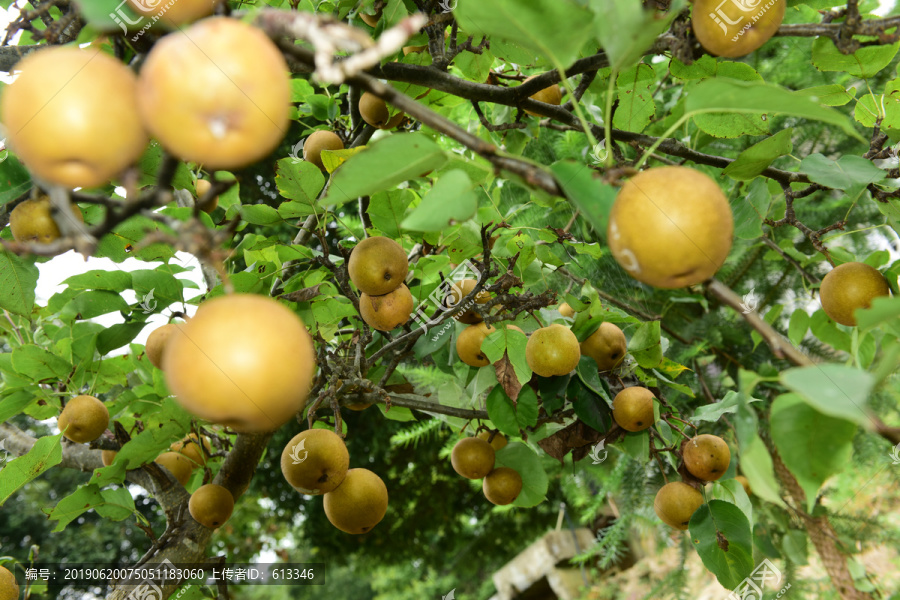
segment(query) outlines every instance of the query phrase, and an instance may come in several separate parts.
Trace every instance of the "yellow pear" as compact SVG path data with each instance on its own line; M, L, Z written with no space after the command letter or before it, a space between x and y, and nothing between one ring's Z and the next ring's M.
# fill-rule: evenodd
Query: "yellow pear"
M176 331L178 326L175 324L166 324L154 330L148 337L145 347L146 355L151 364L158 368L161 368L162 362L162 358L166 345L172 334Z
M392 239L380 236L374 236L365 239L358 243L351 252L348 262L348 273L351 280L360 291L372 296L378 296L386 294L398 288L404 281L408 273L408 262L406 254L401 246Z
M449 308L454 307L474 290L477 284L477 280L473 279L466 279L453 284L450 291L445 299L445 305ZM470 309L456 315L457 320L466 324L474 324L483 321L483 318L473 310ZM474 299L477 304L484 304L490 300L490 294L482 290L476 295Z
M349 454L343 439L331 430L319 429L311 429L302 432L291 439L285 447L281 456L281 470L287 482L299 492L310 495L320 495L332 491L341 484L349 469Z
M215 529L226 523L234 511L234 498L230 491L222 486L214 484L206 484L197 489L191 496L189 502L189 511L194 520L208 528Z
M744 475L738 475L734 477L742 486L748 496L751 495L752 492L749 481Z
M325 513L330 523L343 532L354 534L360 534L368 532L381 521L386 513L388 504L388 492L382 478L367 469L355 468L347 471L343 481L336 489L324 495L323 504Z
M597 330L580 344L581 354L592 358L597 364L599 371L609 371L619 366L625 358L627 351L627 343L624 334L620 328L613 323L603 322Z
M154 462L166 468L183 486L187 485L193 470L193 465L190 460L181 453L169 451L161 454Z
M499 467L492 471L484 478L482 486L485 497L492 503L496 505L507 505L513 502L519 495L523 486L523 482L519 473L513 469L508 467Z
M406 284L401 284L398 288L384 295L378 296L370 296L365 293L361 294L359 300L360 313L364 321L371 327L380 331L390 331L405 324L409 319L413 311L413 298Z
M360 115L366 123L378 129L392 129L399 125L403 118L404 114L400 112L391 117L386 103L380 98L368 92L364 92L360 98L359 106Z
M743 0L728 2L720 0L694 0L691 23L694 33L701 45L710 53L717 56L735 58L747 55L762 46L776 33L784 18L788 0L775 0L765 3L760 0Z
M456 443L451 453L451 463L454 470L460 475L468 479L481 479L494 469L495 453L491 444L484 440L477 437L468 437L460 440Z
M726 260L732 244L733 218L727 198L713 179L699 171L687 167L666 166L648 169L629 179L618 193L610 214L607 239L614 258L633 278L656 287L670 289L685 287L705 281L714 275Z
M533 100L550 104L557 105L557 106L561 104L562 95L560 86L558 84L554 84L549 87L538 91L530 97ZM525 112L530 115L535 116L542 116L541 114L526 109ZM538 75L532 75L524 80L523 83L526 83Z
M503 448L509 443L506 437L498 431L482 431L477 437L490 443L491 446L496 452ZM493 439L490 438L493 434Z
M187 411L201 418L244 432L274 431L305 408L316 369L316 356L311 337L301 319L289 309L272 298L249 294L232 294L214 298L201 304L195 316L180 327L167 343L163 359L163 369L168 387Z
M201 436L202 440L203 449L199 446L197 434L191 433L182 440L173 444L170 448L173 452L178 452L184 456L192 463L192 467L205 466L207 462L207 458L211 452L211 447L209 439L205 436Z
M538 375L544 377L568 374L577 367L581 355L578 340L569 328L559 324L554 324L537 330L530 335L526 347L526 361L530 368Z
M703 503L703 497L701 492L689 485L682 482L670 482L659 490L654 501L654 508L656 513L663 522L672 527L681 530L687 530L691 516Z
M481 346L486 337L497 330L492 326L483 323L467 326L457 337L456 346L457 353L459 357L464 363L474 367L481 367L490 364L490 362L481 350Z
M890 292L889 286L883 275L876 269L864 263L850 262L837 266L825 276L820 286L820 300L824 311L832 319L841 324L849 326L856 326L854 311L861 308L870 308L873 299L882 296L887 296Z
M211 189L212 185L209 181L199 178L196 184L197 200L201 201L210 189ZM212 213L218 205L219 197L215 195L211 200L201 205L200 209L208 214Z
M685 444L683 450L683 457L685 466L690 473L699 479L710 481L718 480L728 468L731 458L730 449L723 439L715 435L703 434L694 437Z
M42 243L48 243L58 239L61 235L60 229L52 215L52 210L49 197L43 195L33 200L26 200L17 205L10 213L9 222L11 232L15 240L21 242L34 241ZM72 203L71 208L73 216L80 222L84 222L82 212L76 204ZM60 213L59 218L65 218Z
M92 396L80 395L68 401L58 418L58 427L66 438L77 443L86 443L95 440L107 429L109 422L109 412L105 405L98 399Z
M562 316L567 317L575 317L575 311L568 303L564 302L558 306L558 310Z
M649 389L643 387L633 386L624 388L615 397L613 401L613 418L619 426L628 431L635 432L642 431L654 424L654 403L655 397Z
M150 2L143 0L128 0L129 6L139 15L145 18L159 17L159 21L171 28L175 28L181 25L212 15L217 5L221 3L221 0L181 0L165 5L160 1Z
M321 157L322 150L339 150L344 149L344 144L340 137L332 131L324 130L319 130L311 134L305 141L303 147L303 158L315 165L321 170L325 170Z
M101 461L104 466L110 466L115 459L116 454L117 456L117 451L109 450L101 450Z
M17 600L19 596L19 587L16 581L14 574L5 567L0 566L0 600Z

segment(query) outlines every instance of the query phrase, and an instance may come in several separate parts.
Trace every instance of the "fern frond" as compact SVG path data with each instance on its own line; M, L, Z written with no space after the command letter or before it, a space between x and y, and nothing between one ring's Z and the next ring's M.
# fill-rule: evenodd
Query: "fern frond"
M429 419L429 420L418 422L411 426L402 430L391 437L390 442L392 446L397 446L406 447L410 445L416 447L419 442L435 434L440 428L442 422L437 419Z

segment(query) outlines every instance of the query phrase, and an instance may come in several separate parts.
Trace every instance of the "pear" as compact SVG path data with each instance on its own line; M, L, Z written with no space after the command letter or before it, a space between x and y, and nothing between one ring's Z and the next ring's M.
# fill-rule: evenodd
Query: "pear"
M77 443L86 443L95 440L107 429L109 422L109 411L100 400L92 396L80 395L68 401L58 419L58 427L66 438Z
M324 495L323 503L325 514L331 524L342 531L353 534L360 534L368 532L381 521L386 513L388 502L388 494L386 486L379 476L367 469L355 468L347 471L343 481L336 489Z
M558 84L554 84L537 92L529 97L532 99L537 101L560 106L562 97L561 89ZM525 112L530 115L535 116L542 116L541 114L526 109ZM538 75L531 75L522 82L526 83Z
M224 487L216 484L207 484L198 488L191 496L189 502L189 511L194 520L208 528L215 529L226 523L234 511L234 498L230 491Z
M558 306L558 311L562 316L567 317L575 317L575 311L568 303L564 302Z
M379 296L387 294L398 288L404 281L408 273L409 266L406 254L401 246L392 239L380 236L374 236L365 239L358 243L351 253L348 262L348 273L351 280L360 291L371 296Z
M14 574L6 568L0 565L0 600L17 600L19 596L19 587L16 581Z
M519 473L513 469L508 467L499 467L492 471L484 478L482 486L485 497L493 504L502 506L510 504L517 498L521 491L523 486L523 482Z
M526 346L526 360L529 367L538 375L544 377L566 375L577 367L581 354L578 340L569 328L559 324L554 324L537 330L531 334Z
M378 296L371 296L365 293L361 294L359 300L360 313L364 321L371 327L380 331L390 331L405 324L409 319L414 307L413 298L406 284L401 284L398 288L384 295Z
M183 486L188 484L193 469L193 463L186 457L180 453L169 451L161 454L154 462L166 468Z
M625 358L627 351L627 344L625 336L621 329L613 323L603 322L597 330L580 344L581 354L592 358L597 364L599 371L610 371L619 366Z
M391 117L386 103L380 98L368 92L364 92L360 98L359 105L360 115L366 123L378 129L392 129L398 126L404 117L404 113L400 112Z
M683 457L685 466L690 473L699 479L710 481L718 480L728 468L731 458L730 449L723 439L715 435L701 434L687 441L683 448Z
M613 401L613 418L619 426L628 431L635 432L642 431L654 424L654 407L653 402L656 398L650 390L643 387L633 386L624 388L615 397Z
M477 437L490 443L491 446L496 452L503 448L509 443L506 437L498 431L482 431ZM493 434L493 439L490 438Z
M451 463L454 470L460 475L468 479L481 479L493 470L495 459L494 448L486 441L477 437L468 437L460 440L456 443L451 453Z
M661 520L668 525L679 530L687 530L691 516L703 503L703 497L701 492L689 485L682 482L670 482L659 490L654 501L654 510Z
M11 211L9 219L10 230L15 240L21 242L35 241L42 243L49 243L61 237L61 232L52 214L49 196L41 196L36 199L23 201ZM83 215L80 209L75 203L70 204L73 215L80 222L84 222Z
M497 330L492 326L483 323L467 326L457 337L456 346L457 353L460 359L466 364L475 367L481 367L490 364L490 362L481 350L481 346L486 337Z
M824 311L832 319L841 324L849 326L856 326L854 311L861 308L870 308L873 299L882 296L887 296L890 292L889 286L883 275L876 269L864 263L850 262L837 266L825 276L820 286L820 300Z
M332 131L320 130L311 134L306 140L303 146L303 158L315 165L321 170L325 170L321 157L322 150L340 150L344 149L344 144L340 137Z
M691 24L696 37L707 52L716 56L736 58L749 54L765 44L777 31L785 16L787 0L776 0L765 5L767 9L763 11L764 6L761 2L743 3L748 9L743 8L738 2L724 3L720 0L695 0L692 12Z
M332 491L339 486L344 479L349 468L349 454L343 439L331 430L321 429L311 429L302 432L291 439L285 447L281 456L281 470L287 482L299 492L310 495L320 495Z
M211 189L212 185L209 181L199 178L196 184L197 200L200 201L204 198L208 191ZM214 196L211 200L201 205L199 209L208 214L212 214L217 207L219 200L219 196Z
M151 364L157 368L161 368L162 362L162 357L167 343L170 337L177 329L177 324L166 324L156 329L148 336L145 348L146 355Z
M211 446L209 440L206 436L201 436L203 449L199 446L197 434L191 433L182 440L173 444L170 448L173 452L178 452L185 456L191 462L193 467L205 466L207 462L207 457L211 451Z
M445 299L445 305L449 308L454 307L473 291L477 284L477 280L473 279L465 279L454 284ZM473 310L468 310L456 315L456 319L460 322L467 324L475 324L483 321L483 318ZM490 294L484 291L482 291L475 295L474 301L478 304L484 304L490 300Z

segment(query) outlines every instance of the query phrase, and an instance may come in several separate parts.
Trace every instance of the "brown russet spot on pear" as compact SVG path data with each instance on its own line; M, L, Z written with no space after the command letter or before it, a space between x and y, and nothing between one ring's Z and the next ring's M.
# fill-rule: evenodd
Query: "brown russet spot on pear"
M154 330L148 337L145 346L146 355L151 364L158 368L162 368L162 358L169 339L177 330L177 324L166 324Z
M371 327L380 331L390 331L405 324L409 319L414 307L414 302L411 294L406 284L402 284L394 290L386 294L378 296L371 296L365 293L360 294L359 305L360 314L365 322Z
M49 197L42 195L36 199L23 201L11 211L9 219L10 230L15 240L21 242L32 242L49 243L61 237L61 232L53 215ZM76 204L70 203L71 211L74 217L80 222L84 222L82 211ZM67 218L60 214L58 218Z
M529 367L538 375L544 377L566 375L577 367L581 355L580 346L576 336L569 328L559 324L554 324L537 330L530 335L526 347L526 360Z
M820 300L823 309L828 316L838 323L849 326L856 326L854 310L864 308L870 308L873 300L878 297L889 295L890 291L889 285L883 275L876 269L864 263L856 262L849 262L838 266L833 269L824 277L820 286Z
M581 354L592 358L596 363L600 371L609 371L619 366L627 355L627 343L624 333L617 325L604 321L597 330L581 343Z
M284 448L281 457L281 470L287 482L298 491L304 494L319 495L332 491L341 484L349 468L349 453L342 438L331 430L321 429L309 429L293 437Z
M690 519L694 512L703 505L703 497L701 492L689 485L682 482L670 482L659 490L654 501L654 510L661 520L668 525L679 530L687 530Z
M398 288L404 281L408 273L409 266L406 254L401 246L392 239L381 236L373 236L360 241L353 249L347 264L349 277L355 286L362 292L372 296L384 295Z
M234 498L230 491L224 487L216 484L207 484L198 488L191 496L189 502L189 511L194 520L208 528L215 529L223 525L232 515L234 508Z
M655 422L654 415L654 403L655 397L649 389L637 386L623 388L615 397L613 401L613 418L619 426L628 431L635 432L642 431L650 427Z
M194 465L189 459L179 452L170 451L161 454L154 462L166 468L182 485L186 485L190 478Z
M493 470L495 459L495 451L490 443L478 437L468 437L460 440L456 443L451 453L451 463L454 470L460 475L468 479L481 479Z
M496 331L495 327L482 323L467 326L458 336L456 343L456 350L459 357L465 364L475 367L487 366L491 363L481 349L481 346L487 336Z
M776 33L785 16L787 0L775 0L770 7L768 3L757 2L754 6L743 9L740 2L722 2L722 0L694 0L691 22L694 34L707 52L720 57L737 58L749 54L762 46Z
M59 416L57 425L65 438L77 443L85 443L93 441L102 435L109 425L109 412L104 403L95 397L87 395L79 395L68 401Z
M321 156L322 150L341 150L345 148L342 139L335 133L327 130L319 130L311 134L305 141L303 147L303 158L316 166L321 170L325 169Z
M362 534L368 532L380 522L386 513L388 505L388 492L382 478L367 469L355 468L348 470L342 483L334 490L324 495L323 504L326 517L337 529L352 534Z
M698 284L712 277L724 263L731 249L733 234L733 218L728 200L714 179L697 170L679 166L665 166L648 169L627 180L618 193L610 214L607 239L613 257L634 279L659 288L672 289Z
M710 481L718 480L727 470L731 460L731 455L729 447L723 439L717 436L708 434L701 434L687 441L683 446L683 457L685 466L690 473L699 479Z
M521 492L523 486L523 482L520 473L509 467L498 467L489 473L484 479L482 485L484 495L492 504L503 506L514 502Z

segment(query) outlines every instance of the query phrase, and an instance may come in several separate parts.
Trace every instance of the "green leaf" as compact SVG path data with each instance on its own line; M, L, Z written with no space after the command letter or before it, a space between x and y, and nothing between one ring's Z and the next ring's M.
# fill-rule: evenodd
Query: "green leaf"
M708 504L701 506L690 519L689 530L691 539L706 568L715 575L721 585L729 590L735 588L753 571L754 565L752 554L752 534L750 524L745 514L734 504L721 500L711 500Z
M7 150L5 160L2 155L5 153L0 153L0 205L3 205L25 194L32 186L31 178L27 170L18 159Z
M839 364L818 364L813 366L793 368L782 372L779 379L786 387L795 392L813 408L823 414L853 422L864 427L870 427L872 423L866 411L867 401L875 383L872 375L858 368Z
M652 321L640 324L628 342L628 350L642 368L652 368L657 366L662 362L663 354L660 339L660 321Z
M762 112L750 114L733 113L735 112L727 112L700 114L694 116L694 122L703 131L713 136L723 138L735 138L744 135L760 135L769 133L768 116ZM718 67L717 78L721 77L741 81L762 81L762 78L757 71L745 63L729 62L721 62ZM696 84L689 84L686 88L687 93L690 94Z
M852 54L846 55L841 53L829 38L821 36L815 39L813 43L811 57L813 65L820 71L833 71L846 72L853 76L866 79L870 78L890 64L900 47L900 43L895 43L891 45L876 45L863 47Z
M591 36L594 15L573 0L559 0L549 3L538 0L494 0L490 3L479 0L460 0L453 14L462 29L469 34L485 35L492 39L498 38L510 41L566 67L578 57L582 48ZM567 27L559 27L564 22Z
M116 292L121 292L132 287L132 275L128 272L113 269L115 270L94 270L73 276L61 282L72 289L93 290L106 290Z
M696 408L690 420L694 422L699 422L703 421L712 422L717 422L724 414L733 414L737 412L740 402L740 395L734 391L729 391L721 401L711 404L700 406ZM751 398L750 401L759 401Z
M814 409L799 394L782 394L775 399L771 407L770 423L772 439L782 459L807 494L807 510L812 511L815 504L818 491L826 479L848 467L852 452L852 440L858 428L853 422L826 415Z
M511 442L496 453L495 467L505 466L516 470L522 478L523 482L522 491L512 505L525 508L535 506L544 500L549 486L549 481L538 455L528 446L519 442Z
M408 189L402 189L376 193L370 199L368 211L373 226L382 232L385 236L396 239L401 236L401 225L407 208L416 197L415 193Z
M516 437L520 435L519 427L514 404L500 385L497 385L489 394L486 400L486 408L490 419L497 428L506 435Z
M779 494L779 486L774 473L774 467L771 456L764 443L758 435L754 433L750 440L741 446L740 453L740 464L742 473L746 476L755 495L767 501L781 506L785 506Z
M860 156L850 155L841 156L836 162L818 153L806 156L801 162L799 169L807 174L810 180L825 186L837 189L845 190L855 185L867 185L884 179L887 173L875 166L871 161Z
M436 181L430 191L426 193L420 204L401 222L401 227L408 230L430 232L444 231L450 226L467 220L475 214L477 207L477 196L473 190L473 185L467 174L461 170L452 170L447 172Z
M733 234L739 239L758 239L762 234L762 224L768 213L772 198L767 186L766 180L758 178L750 182L747 188L746 194L736 194L729 200L734 216L735 229Z
M791 315L789 323L788 334L789 339L795 346L799 346L809 330L810 316L804 309L796 309Z
M778 86L755 81L751 82L726 79L713 78L702 81L692 88L685 102L685 113L708 112L727 112L756 114L763 113L782 114L820 121L837 127L846 134L860 141L865 142L864 138L857 132L848 118L834 109L822 106L808 97L798 96L791 91Z
M37 401L40 396L34 394L33 392L21 389L5 395L0 400L0 423L3 423L12 417L20 413L32 404Z
M89 319L114 312L127 311L129 307L123 297L118 293L102 290L92 290L78 293L67 303L61 312L63 316L79 319Z
M658 36L668 29L672 21L681 11L684 4L683 0L676 0L671 3L669 12L645 11L641 4L627 0L590 0L590 5L596 16L594 20L597 36L610 61L610 65L617 70L624 70L638 61L653 44ZM566 20L548 20L546 26L551 26L562 32L568 31L568 27L558 27L558 23L574 23Z
M419 176L426 172L440 167L446 160L443 150L432 139L421 133L402 133L388 136L369 145L365 150L349 158L334 175L327 196L321 203L327 205L333 204L339 205L366 195L372 195L380 191L388 190L400 183Z
M714 482L709 493L709 499L718 499L736 505L744 514L747 518L751 528L754 526L753 507L749 498L741 483L735 479L721 479Z
M674 77L685 80L703 79L715 76L717 71L718 63L713 57L707 54L703 54L700 58L696 60L690 65L686 65L676 58L672 58L670 62L670 67L671 73Z
M241 218L249 223L257 225L272 225L282 222L282 217L277 209L264 204L256 204L252 205L244 205L240 207L240 212Z
M135 510L133 499L126 488L110 489L101 490L94 482L80 486L76 491L60 500L55 507L49 510L44 509L50 520L57 521L57 526L51 531L55 533L62 531L73 521L86 511L95 509L102 517L117 521L129 517Z
M741 153L736 160L724 169L722 173L738 180L749 180L754 178L764 171L776 158L791 153L793 149L791 138L794 129L787 128L755 144Z
M156 270L136 270L131 272L133 288L139 299L143 297L148 308L152 308L158 312L174 303L183 302L183 282L170 273L166 271L167 267L163 266ZM151 292L153 293L153 302L146 300Z
M798 95L810 97L813 100L825 106L844 106L855 98L856 88L852 87L845 89L843 85L835 84L826 85L809 88L795 92Z
M114 324L98 334L97 339L97 350L101 355L105 355L115 349L121 348L135 339L147 324L139 321Z
M550 168L569 201L576 207L592 226L596 232L603 236L606 235L609 214L616 197L617 189L603 182L601 178L594 178L595 173L584 165L573 161L562 161L553 164Z
M23 258L10 252L2 251L0 255L0 307L12 313L30 318L35 300L35 290L40 270L35 266L33 257Z
M12 350L12 365L16 372L37 382L49 379L55 379L64 380L72 369L72 365L67 361L34 344L26 344Z
M61 441L62 433L54 436L46 436L39 438L31 449L25 454L8 462L0 472L0 507L17 490L51 468L62 462L62 452Z
M638 65L621 73L616 80L618 104L613 121L614 126L627 131L640 132L649 124L656 112L656 105L653 96L656 86L656 74L650 66L643 64Z
M279 192L283 197L298 203L308 208L309 214L315 214L317 205L317 198L325 183L325 179L318 167L306 161L298 161L293 158L287 158L277 161L275 183Z
M878 297L873 300L870 309L858 309L854 312L857 322L857 326L860 331L867 331L875 328L885 323L896 323L900 318L900 297Z
M571 378L567 390L567 396L571 403L577 417L585 424L599 432L606 432L611 425L611 411L609 407L609 403L603 396L599 396L586 386L580 378ZM596 373L596 366L594 362L593 366ZM589 360L593 363L593 359L587 358ZM582 366L579 365L579 372Z
M882 117L881 126L882 130L887 129L900 129L900 79L895 79L886 84L884 95L865 94L856 105L854 111L854 116L856 120L866 127L873 127L878 117Z
M535 426L537 422L538 412L538 400L537 395L533 389L529 386L524 386L520 392L516 402L516 415L517 421L522 429Z

